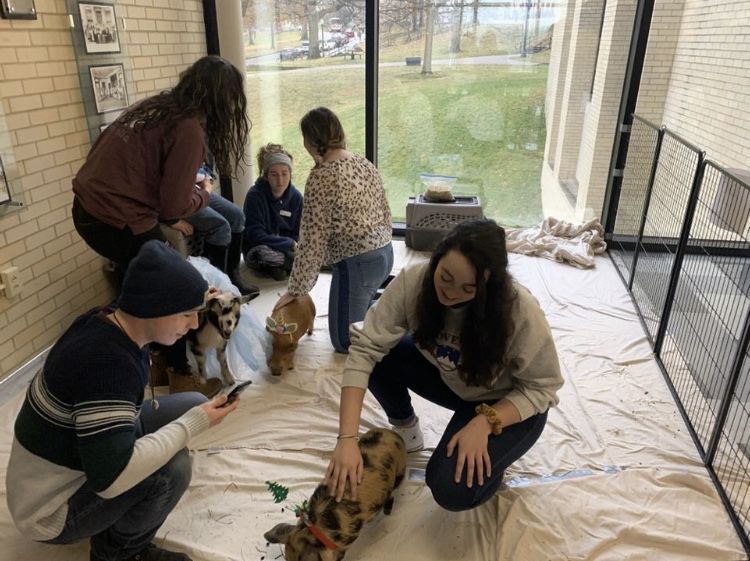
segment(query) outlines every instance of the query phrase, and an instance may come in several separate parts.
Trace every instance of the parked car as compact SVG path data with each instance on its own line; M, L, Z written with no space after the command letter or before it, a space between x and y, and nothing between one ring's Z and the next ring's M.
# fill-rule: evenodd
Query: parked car
M281 62L302 59L307 56L307 51L303 51L298 48L287 48L279 52L279 59Z

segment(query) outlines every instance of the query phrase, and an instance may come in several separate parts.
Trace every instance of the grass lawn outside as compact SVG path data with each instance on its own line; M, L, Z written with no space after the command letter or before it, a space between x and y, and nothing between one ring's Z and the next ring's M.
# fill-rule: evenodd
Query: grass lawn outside
M381 64L379 75L379 130L378 167L384 179L395 221L404 221L408 197L423 191L417 174L426 172L458 176L455 193L480 195L486 214L507 226L535 225L542 219L540 179L545 139L544 102L548 66L544 63L531 63L544 53L538 53L525 64L443 64L434 66L432 75L421 75L421 68L395 64ZM281 142L295 157L293 183L302 190L313 161L304 150L298 124L302 115L311 108L322 104L331 108L342 118L351 150L364 154L364 64L319 65L325 58L308 67L296 61L292 70L258 67L248 72L247 87L253 151L266 142Z

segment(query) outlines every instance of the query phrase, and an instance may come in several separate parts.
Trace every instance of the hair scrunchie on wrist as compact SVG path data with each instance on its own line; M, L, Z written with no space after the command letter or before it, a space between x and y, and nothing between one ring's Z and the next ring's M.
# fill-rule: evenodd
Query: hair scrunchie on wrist
M487 417L491 427L491 431L493 435L498 435L502 433L503 428L503 424L499 417L496 409L484 403L482 403L475 408L475 412L479 415L483 415Z

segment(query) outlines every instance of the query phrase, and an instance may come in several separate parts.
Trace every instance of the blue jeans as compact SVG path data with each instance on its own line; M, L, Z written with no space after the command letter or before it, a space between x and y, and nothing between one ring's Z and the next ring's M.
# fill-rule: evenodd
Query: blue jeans
M480 402L465 401L453 392L443 381L437 368L428 361L417 348L410 336L406 336L374 368L369 380L369 389L384 409L391 422L407 420L414 415L409 389L435 404L455 411L426 467L426 482L438 504L447 510L460 511L475 508L493 497L501 485L505 469L526 453L539 438L546 423L547 412L535 415L521 422L505 428L500 435L490 435L488 439L488 450L491 460L491 476L480 486L475 479L471 488L467 487L465 470L460 483L454 482L458 451L456 447L451 457L447 457L447 446L452 437L476 416L475 408Z
M329 296L329 308L328 313L330 338L335 350L341 353L346 353L350 344L349 326L353 323L363 320L372 302L377 290L388 276L393 266L393 251L391 242L381 248L348 258L334 264L332 268L333 273Z
M191 481L192 467L187 449L182 449L161 468L126 492L112 499L101 499L86 482L68 501L68 513L64 529L58 537L45 543L60 544L72 543L84 538L90 538L92 556L107 561L119 561L134 555L151 543L157 531L184 493ZM136 438L156 431L193 407L207 401L203 395L195 392L184 392L159 398L159 409L153 409L150 400L145 400L136 424Z
M225 247L230 244L232 234L240 233L244 231L245 216L243 211L239 206L213 192L209 196L209 204L199 211L184 219L193 226L194 230L204 237L205 242L215 246Z

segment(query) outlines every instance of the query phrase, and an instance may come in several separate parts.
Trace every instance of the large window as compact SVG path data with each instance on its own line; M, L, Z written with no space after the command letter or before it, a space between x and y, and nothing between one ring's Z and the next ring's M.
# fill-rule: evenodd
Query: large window
M309 108L326 104L342 118L352 150L365 154L365 50L367 30L378 28L377 163L385 181L395 221L404 220L407 198L421 192L420 172L457 176L456 193L480 196L486 214L507 225L528 225L538 222L542 216L540 180L545 142L544 103L552 29L557 11L552 2L488 2L476 1L380 0L377 27L366 21L364 1L308 0L244 0L249 99L253 150L270 141L283 143L295 156L294 183L302 189L313 160L303 150L298 121Z
M364 2L337 2L301 0L243 0L249 116L252 123L251 140L253 152L268 141L282 144L294 155L293 183L302 190L313 161L303 148L299 120L309 109L323 105L335 111L345 126L349 148L364 155L365 97L364 31Z

